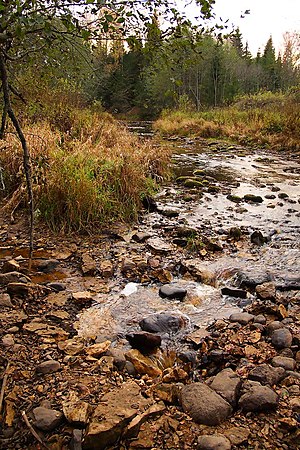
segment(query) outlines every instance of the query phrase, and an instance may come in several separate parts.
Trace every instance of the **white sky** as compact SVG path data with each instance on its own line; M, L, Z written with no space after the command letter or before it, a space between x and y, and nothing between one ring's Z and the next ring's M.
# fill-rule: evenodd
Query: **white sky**
M217 20L220 16L224 20L229 19L228 25L234 24L239 27L245 42L248 41L250 51L255 55L260 47L262 52L268 39L272 35L274 45L278 53L282 46L283 40L283 34L288 31L296 31L300 32L300 0L216 0L214 10ZM250 14L241 19L240 15L247 9L250 9Z

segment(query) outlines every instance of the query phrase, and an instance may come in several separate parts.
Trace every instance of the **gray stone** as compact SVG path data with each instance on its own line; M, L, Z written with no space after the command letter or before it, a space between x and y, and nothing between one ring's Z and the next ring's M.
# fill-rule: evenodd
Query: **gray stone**
M147 243L151 250L152 250L156 253L161 254L165 254L169 253L173 251L173 246L168 243L165 241L159 238L150 238L147 242Z
M282 349L287 347L291 347L292 343L292 336L291 332L287 329L286 328L282 328L280 329L274 330L271 336L271 340L274 347L278 349Z
M291 371L295 370L296 366L296 362L293 358L282 356L277 356L272 359L272 365L275 367L281 367L285 369L285 370L289 370Z
M210 387L214 390L220 395L229 403L234 407L236 405L238 396L240 389L242 383L240 379L232 369L228 368L223 370L216 375L213 379L214 380L210 383Z
M284 325L279 321L271 321L267 326L267 331L270 336L273 332L274 331L278 329L284 328Z
M59 411L42 407L38 407L34 409L33 408L34 421L34 425L39 429L45 431L51 431L55 429L61 423L63 418L63 414Z
M265 325L266 323L266 317L263 315L257 315L256 317L255 315L254 322L254 323L261 324L261 325Z
M254 290L256 286L267 282L272 281L272 277L268 272L264 272L261 270L248 268L247 273L241 272L238 273L238 282L240 287L245 288L253 289Z
M253 321L254 317L254 315L247 313L233 313L229 318L230 321L233 322L237 322L241 324L242 325L246 325L252 321Z
M172 313L162 313L160 314L155 314L151 315L139 322L139 324L142 330L152 333L167 333L171 332L176 333L187 325L187 320L184 316L171 314Z
M44 362L39 364L36 368L36 372L44 374L47 374L56 372L61 369L59 368L61 367L59 362L54 360L48 360Z
M70 442L70 450L82 450L82 441L83 431L79 429L74 429L72 433L72 438Z
M216 434L214 435L203 435L198 438L198 444L197 449L200 450L231 450L231 444L229 440L224 436L222 435Z
M172 285L167 284L160 287L159 292L160 297L163 298L174 299L183 300L187 293L187 290L183 288Z
M266 239L261 232L256 230L256 231L253 232L250 237L251 243L256 244L254 245L260 246L264 245L266 243Z
M285 376L285 372L284 368L280 367L273 367L267 364L261 364L250 371L249 375L249 379L252 380L257 381L264 385L269 384L270 386L278 384L284 377Z
M278 403L278 396L271 388L267 386L263 386L259 383L254 381L245 383L243 387L243 391L242 395L239 400L238 404L241 409L245 412L257 412L270 410L276 408Z
M227 401L226 401L212 389L204 383L198 382L183 386L181 393L181 401L184 411L191 416L194 421L198 423L212 426L213 425L217 425L228 418L232 412L232 408Z
M134 242L142 243L144 242L152 236L149 233L145 232L138 232L132 236L132 240L136 241Z

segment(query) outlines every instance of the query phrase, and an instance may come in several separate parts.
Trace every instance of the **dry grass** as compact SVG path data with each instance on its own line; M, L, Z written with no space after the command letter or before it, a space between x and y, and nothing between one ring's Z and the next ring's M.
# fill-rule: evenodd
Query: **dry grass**
M29 145L31 154L36 213L46 220L51 227L56 229L89 231L115 220L129 221L136 219L142 196L151 192L156 186L155 179L165 174L169 155L166 149L157 149L148 144L142 144L109 115L105 113L93 113L86 109L73 109L69 112L67 132L57 128L53 122L44 121L33 125L29 123L24 129ZM0 163L3 169L3 177L5 188L3 195L9 200L15 191L24 185L24 176L22 168L22 152L15 134L8 133L5 141L1 141Z
M228 138L246 144L253 144L271 148L291 150L299 150L300 140L300 107L299 96L297 92L290 95L266 93L240 98L236 104L226 108L220 108L198 113L177 111L165 111L162 116L155 124L155 128L164 134L171 135L175 134L185 136L190 135L199 136L207 138L220 137Z

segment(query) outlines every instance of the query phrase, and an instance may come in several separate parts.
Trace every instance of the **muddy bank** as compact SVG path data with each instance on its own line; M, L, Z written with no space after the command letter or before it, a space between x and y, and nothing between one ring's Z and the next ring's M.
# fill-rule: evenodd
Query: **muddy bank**
M300 361L299 312L299 163L275 155L253 154L242 148L216 143L176 141L175 167L177 180L166 184L155 199L147 199L139 223L132 229L116 226L93 238L65 237L59 239L42 230L34 257L33 271L27 272L26 231L19 225L1 224L1 237L1 367L4 402L2 410L1 449L38 448L39 444L22 417L22 410L49 449L129 449L162 448L170 449L215 448L297 448L299 437L299 365Z

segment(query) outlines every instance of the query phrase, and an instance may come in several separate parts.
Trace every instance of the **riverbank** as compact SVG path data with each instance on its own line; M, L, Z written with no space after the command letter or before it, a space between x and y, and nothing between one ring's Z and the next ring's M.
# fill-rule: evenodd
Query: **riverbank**
M212 109L200 112L184 111L164 111L162 115L155 123L154 128L165 136L178 136L213 138L222 138L245 145L256 147L295 152L299 155L299 146L300 138L299 131L300 127L299 94L295 92L287 95L266 92L238 99L232 106Z
M202 436L212 435L223 448L245 448L296 449L299 438L300 347L299 334L299 192L299 170L295 161L242 148L215 142L177 140L173 162L179 182L166 182L158 195L150 201L134 227L112 226L90 236L56 235L41 226L38 230L32 272L28 271L26 226L17 212L15 224L5 221L1 224L2 249L1 286L1 369L4 400L2 414L1 445L3 449L35 449L39 446L24 416L50 449L181 449L210 448Z

